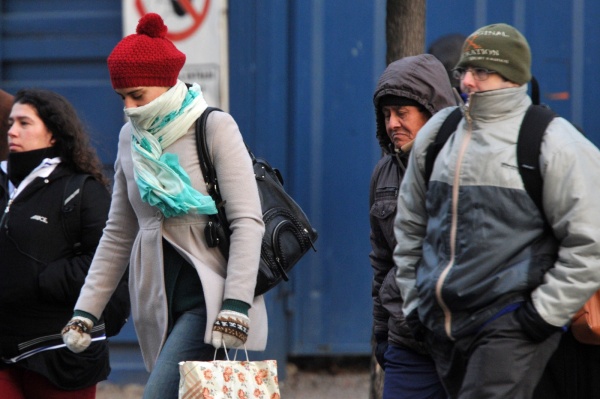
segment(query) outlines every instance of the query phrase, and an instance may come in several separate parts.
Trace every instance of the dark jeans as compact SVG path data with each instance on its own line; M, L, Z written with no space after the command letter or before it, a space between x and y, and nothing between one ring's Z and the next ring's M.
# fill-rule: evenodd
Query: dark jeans
M442 384L439 378L432 358L426 355L422 355L410 349L400 347L389 344L385 356L385 373L384 380L383 399L447 399L448 397Z
M541 343L531 341L522 330L520 325L514 316L514 312L510 312L490 322L474 335L452 341L428 334L427 339L441 379L452 399L531 399L535 388L550 358L557 347L562 334L557 332Z

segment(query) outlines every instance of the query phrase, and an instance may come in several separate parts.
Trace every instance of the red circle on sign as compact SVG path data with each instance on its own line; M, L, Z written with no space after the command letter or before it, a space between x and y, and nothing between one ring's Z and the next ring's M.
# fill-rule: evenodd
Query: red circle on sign
M172 32L170 29L165 37L173 41L177 41L185 39L192 35L202 24L207 16L210 3L210 0L205 0L203 9L199 12L193 7L189 0L178 0L178 2L183 9L192 16L193 22L191 26L179 32ZM140 16L146 15L147 11L142 1L143 0L136 0L135 4Z

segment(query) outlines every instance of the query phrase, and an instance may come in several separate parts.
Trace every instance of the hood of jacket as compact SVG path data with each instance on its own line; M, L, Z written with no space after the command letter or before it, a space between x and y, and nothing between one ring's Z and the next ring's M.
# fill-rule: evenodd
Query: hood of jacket
M386 95L405 97L418 102L433 115L443 108L459 105L459 101L450 84L448 74L443 65L436 57L430 54L421 54L421 55L406 57L390 63L379 79L373 98L376 117L376 136L383 151L388 154L393 152L393 145L386 132L384 115L379 104L382 97Z

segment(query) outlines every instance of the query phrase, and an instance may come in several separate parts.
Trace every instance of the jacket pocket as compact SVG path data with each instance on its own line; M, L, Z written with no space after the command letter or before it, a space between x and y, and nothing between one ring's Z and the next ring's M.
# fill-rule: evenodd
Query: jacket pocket
M38 278L40 266L34 262L20 257L17 261L13 262L9 261L8 264L0 269L0 274L2 277L0 280L0 300L4 305L16 303L28 303L37 300L38 294Z
M386 241L395 243L393 226L397 207L397 199L396 197L397 191L394 187L387 191L379 191L384 189L378 189L375 196L375 200L370 210L370 214L372 222L377 224Z

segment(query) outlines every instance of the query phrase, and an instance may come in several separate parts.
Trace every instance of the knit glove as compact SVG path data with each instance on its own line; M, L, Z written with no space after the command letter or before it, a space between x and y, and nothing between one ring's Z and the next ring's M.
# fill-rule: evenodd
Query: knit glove
M564 327L557 327L546 322L539 314L531 301L527 301L515 311L515 317L520 324L526 335L535 342L541 342L545 340L555 333L564 331Z
M215 348L219 348L223 347L227 348L240 347L244 345L248 337L249 325L250 321L248 316L248 312L250 305L242 301L230 299L226 299L223 303L222 307L213 326L212 344Z
M68 349L75 353L79 353L85 350L91 343L91 331L94 324L92 320L82 316L75 316L66 325L61 332L63 340Z

